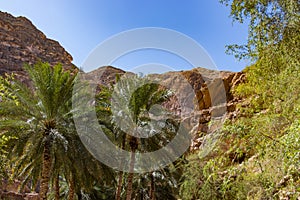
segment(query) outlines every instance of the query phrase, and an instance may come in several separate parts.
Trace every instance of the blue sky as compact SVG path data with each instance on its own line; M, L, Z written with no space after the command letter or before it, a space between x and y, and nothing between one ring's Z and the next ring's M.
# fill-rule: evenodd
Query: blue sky
M46 34L47 37L57 40L73 57L75 66L81 66L89 54L96 46L110 37L123 31L136 28L149 27L159 27L171 29L182 33L192 38L200 44L208 53L216 64L217 68L221 70L240 71L247 65L247 61L239 62L232 56L225 54L225 45L234 43L241 44L246 42L248 32L245 24L232 23L232 19L228 17L231 11L217 0L191 0L187 1L179 0L87 0L83 1L77 0L53 0L49 1L35 0L2 0L0 3L0 10L8 12L16 16L24 16L30 19L36 27ZM193 67L182 61L169 57L171 56L159 52L146 50L148 51L138 52L134 55L124 56L115 62L114 65L127 70L134 66L146 63L153 62L169 65L177 70L187 69Z

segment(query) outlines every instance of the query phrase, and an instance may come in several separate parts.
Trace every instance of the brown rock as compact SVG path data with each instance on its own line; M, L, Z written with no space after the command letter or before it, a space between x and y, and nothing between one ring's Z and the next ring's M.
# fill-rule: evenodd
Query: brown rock
M192 113L194 116L198 116L198 120L188 119L182 119L188 121L197 121L192 125L193 135L197 134L199 131L204 132L209 132L210 130L208 123L211 119L221 117L227 110L227 116L231 119L237 115L236 104L242 100L232 96L232 89L245 80L245 74L241 72L237 72L219 71L202 68L196 68L191 70L176 72L169 72L162 74L156 74L150 75L150 77L159 79L162 85L175 86L177 96L173 96L164 106L174 112L178 116L190 116L196 102L196 106L199 110L199 113ZM24 63L33 64L39 61L47 62L53 65L60 63L67 69L72 69L76 67L72 64L72 56L57 42L48 38L32 24L29 20L24 17L14 17L7 13L0 12L0 75L7 73L16 73L18 79L24 82L28 81L25 73L22 68ZM95 81L99 84L108 85L115 83L117 76L121 76L127 72L110 66L105 67L101 67L87 74L86 77ZM184 102L178 102L187 97L193 97L194 101ZM200 139L196 137L195 145L199 146ZM182 82L187 82L193 91L192 91ZM198 129L194 128L198 125Z
M51 65L61 63L65 69L72 69L76 67L72 63L72 56L56 41L46 38L46 36L33 25L29 20L24 17L15 17L7 13L0 11L0 75L7 73L15 73L20 80L23 81L27 80L26 75L22 69L24 64L34 64L38 61L47 62Z

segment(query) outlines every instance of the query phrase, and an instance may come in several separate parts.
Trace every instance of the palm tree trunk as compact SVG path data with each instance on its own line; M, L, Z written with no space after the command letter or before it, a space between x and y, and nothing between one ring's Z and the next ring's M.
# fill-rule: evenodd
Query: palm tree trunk
M127 184L126 199L127 200L131 200L133 189L133 181L135 160L135 154L136 150L138 147L138 142L137 138L131 136L129 140L129 144L131 149L131 156L129 172Z
M150 186L150 194L149 197L150 195L150 200L155 200L155 182L153 174L151 174L150 177L151 181Z
M127 187L126 196L126 200L131 200L132 192L133 192L132 187L133 189L133 180L134 172L133 174L134 169L135 159L135 152L133 151L132 150L131 155L130 168L128 178L127 185L128 183Z
M69 196L68 200L74 200L75 192L75 185L73 177L73 175L71 174L69 186Z
M49 185L51 169L51 153L50 151L51 147L51 143L49 139L48 138L45 142L44 146L43 155L43 159L41 177L41 183L40 192L40 196L42 200L47 200L47 194L49 189Z
M57 175L57 178L56 176L54 184L55 192L55 200L59 200L60 198L60 194L59 179L59 175Z
M123 172L121 171L120 170L118 180L118 184L116 194L116 198L114 199L119 200L121 199L122 182L123 178Z
M121 198L122 185L123 179L123 171L120 171L119 174L118 180L118 184L116 194L115 200L120 200ZM124 133L122 140L121 148L123 149L125 148L126 136Z

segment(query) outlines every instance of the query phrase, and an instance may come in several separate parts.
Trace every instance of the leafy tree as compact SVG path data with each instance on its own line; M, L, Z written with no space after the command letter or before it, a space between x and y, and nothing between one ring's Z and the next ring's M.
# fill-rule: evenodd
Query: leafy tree
M233 53L234 53L236 57L241 58L247 57L255 60L261 57L260 53L268 48L277 44L284 40L289 40L289 36L299 36L300 10L300 5L298 0L260 0L250 1L228 0L220 0L220 2L231 7L231 16L235 22L236 21L243 23L247 22L249 25L249 32L247 44L241 45L229 45L227 51ZM291 51L298 50L298 46L296 43L290 44L289 48Z
M184 181L181 187L181 197L186 199L296 199L299 195L299 175L295 169L299 169L299 164L295 150L299 148L293 141L298 141L299 137L296 133L298 129L299 109L300 102L299 98L300 86L299 75L300 39L299 2L294 0L287 1L275 0L240 1L236 0L222 0L221 2L231 6L231 15L235 21L243 22L249 22L249 33L247 43L243 45L230 45L227 50L232 53L238 58L251 58L254 64L245 69L246 81L235 89L234 94L245 100L238 105L238 118L233 121L227 121L220 132L222 137L214 151L205 158L198 157L199 152L192 154L184 172Z

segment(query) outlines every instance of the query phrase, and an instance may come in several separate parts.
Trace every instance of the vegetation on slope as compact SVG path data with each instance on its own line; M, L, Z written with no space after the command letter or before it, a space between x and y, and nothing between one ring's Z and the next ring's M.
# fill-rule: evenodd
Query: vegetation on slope
M190 161L185 170L185 178L181 188L182 199L296 199L300 197L300 120L300 81L299 77L300 73L300 8L299 1L259 1L234 1L226 0L221 2L231 6L231 16L240 22L250 20L248 44L242 46L236 45L229 46L228 50L234 53L239 58L248 57L254 60L253 65L245 69L247 81L236 88L234 94L245 100L239 106L239 115L236 121L227 121L221 131L222 137L217 148L208 157L200 159L197 153L190 155Z
M300 6L298 0L258 0L254 1L222 0L221 2L231 6L231 16L237 21L242 22L249 21L249 36L246 45L230 45L227 50L239 58L251 58L254 64L244 70L247 78L246 82L235 88L234 94L244 101L238 105L238 117L231 121L227 121L219 132L221 137L213 151L203 159L201 150L191 153L185 158L165 168L154 172L137 175L114 171L94 159L81 143L72 118L71 99L75 74L63 71L60 65L51 67L47 64L40 63L33 67L25 67L32 81L31 89L10 77L0 77L1 100L0 105L0 178L21 179L24 187L28 187L31 191L36 190L40 184L40 194L43 199L158 199L262 199L299 199L300 193L300 81L299 77L300 73ZM122 149L140 152L161 148L174 134L178 122L170 120L169 127L161 129L164 134L153 137L152 140L137 139L124 133L117 125L112 116L110 100L113 94L111 88L102 88L96 99L96 107L99 123L103 126L108 137ZM164 90L159 89L158 85L146 84L124 101L128 102L136 123L146 124L150 121L146 114L152 105L162 102L168 98ZM135 76L137 82L128 83L128 86L142 80ZM132 162L134 168L135 159L133 153ZM120 94L125 99L126 94Z

